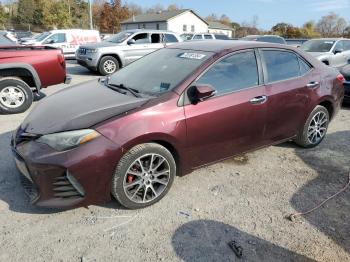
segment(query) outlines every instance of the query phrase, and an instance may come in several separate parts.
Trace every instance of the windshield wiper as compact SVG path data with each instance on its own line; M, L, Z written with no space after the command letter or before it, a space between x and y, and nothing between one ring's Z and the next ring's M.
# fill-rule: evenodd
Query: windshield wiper
M106 85L111 88L115 90L114 88L118 88L120 91L120 89L125 90L129 92L133 95L138 98L141 98L141 95L140 95L138 90L133 88L126 87L125 85L121 84L114 84L108 83L106 80Z

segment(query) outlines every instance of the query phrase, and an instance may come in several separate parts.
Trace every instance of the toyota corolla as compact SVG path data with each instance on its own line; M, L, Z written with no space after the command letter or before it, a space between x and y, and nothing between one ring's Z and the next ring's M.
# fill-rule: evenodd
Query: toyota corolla
M202 41L181 43L152 53L122 69L108 78L87 82L61 91L41 101L32 111L13 135L12 146L16 164L24 181L32 203L39 206L68 208L102 203L110 200L112 196L124 206L133 209L146 207L160 200L169 190L176 175L185 175L200 167L255 149L290 140L305 148L317 146L325 137L329 123L339 110L344 95L343 76L335 69L327 67L309 55L292 47L265 43L237 41Z

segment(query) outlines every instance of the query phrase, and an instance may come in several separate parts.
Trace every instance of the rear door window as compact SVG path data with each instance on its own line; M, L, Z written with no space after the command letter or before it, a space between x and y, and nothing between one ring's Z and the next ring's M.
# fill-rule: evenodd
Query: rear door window
M286 51L268 50L262 50L262 54L267 72L267 81L268 83L285 80L293 78L300 76L300 72L299 61L298 56L294 53Z
M197 80L197 83L204 84L209 84L213 86L216 90L218 95L224 94L256 86L260 83L259 82L258 71L256 59L254 51L247 51L240 53L234 54L228 57L221 60L215 64Z
M212 35L210 35L206 34L205 36L204 34L204 39L213 39Z
M160 34L154 33L152 34L151 35L151 43L161 43L161 39Z
M299 56L298 60L299 58L300 71L300 75L304 75L308 73L308 72L312 70L312 67L306 62L301 58Z

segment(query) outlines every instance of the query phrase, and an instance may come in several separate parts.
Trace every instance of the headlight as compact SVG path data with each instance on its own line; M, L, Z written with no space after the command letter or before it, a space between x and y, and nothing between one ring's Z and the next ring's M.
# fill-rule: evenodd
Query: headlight
M96 49L87 49L86 52L89 53L97 53L98 50Z
M90 141L100 136L100 134L94 130L90 129L83 129L85 130L80 130L64 132L45 135L42 136L35 141L46 144L55 149L59 151L61 151L68 150Z

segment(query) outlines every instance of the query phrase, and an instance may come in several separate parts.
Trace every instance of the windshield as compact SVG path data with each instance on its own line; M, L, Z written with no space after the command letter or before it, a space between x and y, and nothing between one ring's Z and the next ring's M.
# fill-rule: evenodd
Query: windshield
M133 34L132 32L121 32L108 38L106 41L109 42L117 43L121 43L127 39L127 38Z
M40 34L35 37L34 39L36 39L36 41L40 42L44 40L46 37L50 35L50 32L44 32Z
M306 42L300 47L305 51L308 52L330 52L335 42L336 41L324 40L310 40Z
M179 84L210 57L214 54L210 52L165 48L154 52L132 63L114 74L110 78L109 83L116 85L122 84L127 87L132 88L138 92L151 95L155 95L166 92L173 89Z

